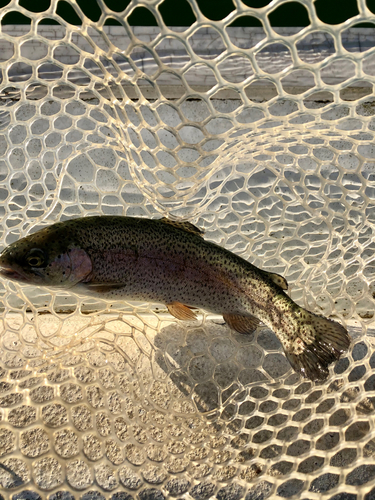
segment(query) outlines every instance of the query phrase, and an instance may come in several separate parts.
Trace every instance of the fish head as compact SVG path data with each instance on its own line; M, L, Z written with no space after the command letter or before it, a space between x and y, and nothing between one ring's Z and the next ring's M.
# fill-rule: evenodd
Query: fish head
M29 236L23 238L8 246L0 255L0 277L11 280L31 285L64 288L71 288L76 284L87 279L92 271L92 262L86 251L67 238L60 224L55 225L45 228Z

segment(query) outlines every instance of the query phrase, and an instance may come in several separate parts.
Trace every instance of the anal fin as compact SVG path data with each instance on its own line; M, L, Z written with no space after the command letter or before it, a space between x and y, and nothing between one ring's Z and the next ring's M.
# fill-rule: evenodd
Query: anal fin
M242 334L249 334L253 332L259 326L261 322L256 317L252 316L245 316L230 314L224 314L223 317L226 323L233 329Z
M167 306L168 310L171 315L180 320L194 320L197 318L196 313L192 311L189 307L177 301L171 302L173 303L167 304Z

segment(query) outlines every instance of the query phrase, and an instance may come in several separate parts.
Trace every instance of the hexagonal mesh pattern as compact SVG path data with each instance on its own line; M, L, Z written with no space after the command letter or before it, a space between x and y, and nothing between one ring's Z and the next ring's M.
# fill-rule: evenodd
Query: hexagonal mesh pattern
M337 500L372 499L375 474L374 457L375 357L373 353L375 294L375 174L373 85L375 76L375 36L373 28L358 25L375 19L363 0L359 0L354 17L334 26L321 22L310 0L298 0L308 19L307 27L289 29L272 26L275 13L288 3L276 0L263 8L252 8L238 1L226 18L213 22L201 12L195 0L187 2L195 21L188 28L167 27L162 19L168 2L132 0L123 12L114 11L100 0L101 17L93 23L74 1L52 1L46 12L31 13L14 0L1 9L0 162L1 247L57 219L104 214L182 217L205 229L207 239L218 243L265 269L285 275L293 298L308 309L343 321L354 340L351 352L333 367L326 383L311 383L294 374L272 332L262 327L249 337L234 333L217 318L203 314L196 323L175 322L158 304L109 303L2 281L0 285L1 318L0 385L0 487L4 498L155 500L173 497L226 500L279 498L333 498ZM128 23L135 9L145 9L156 19L157 27L133 27ZM4 21L11 11L25 16L31 24L11 26ZM246 15L257 19L258 28L238 28L235 21ZM66 22L62 4L82 21L81 27Z

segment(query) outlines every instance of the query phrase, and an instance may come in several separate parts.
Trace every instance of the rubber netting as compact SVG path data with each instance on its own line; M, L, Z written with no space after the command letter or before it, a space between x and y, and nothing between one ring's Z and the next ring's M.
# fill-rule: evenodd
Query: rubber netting
M374 434L375 382L374 330L375 264L375 129L373 87L375 80L375 19L364 0L359 0L352 17L335 25L322 22L311 1L301 0L293 5L306 11L306 27L280 28L274 25L275 13L288 3L276 0L258 9L236 0L226 18L215 22L204 16L195 0L188 1L194 22L188 27L167 27L163 19L166 9L179 8L163 1L132 1L121 13L98 0L101 12L95 23L74 2L51 1L47 11L31 12L13 0L1 9L0 212L1 248L44 225L74 217L102 214L182 217L205 229L207 239L221 244L262 268L283 274L290 284L290 294L300 305L345 323L353 339L352 351L332 368L328 381L314 384L295 375L283 355L280 343L268 329L260 328L250 337L234 333L218 318L204 315L195 323L176 322L160 304L111 303L1 281L0 499L66 499L159 500L173 497L200 500L260 500L268 498L333 498L337 500L372 499L375 495L375 443ZM133 27L129 20L137 8L154 17L157 27ZM71 9L78 20L76 26L65 20L63 7ZM10 25L5 21L13 12L27 24ZM258 27L237 27L246 16Z

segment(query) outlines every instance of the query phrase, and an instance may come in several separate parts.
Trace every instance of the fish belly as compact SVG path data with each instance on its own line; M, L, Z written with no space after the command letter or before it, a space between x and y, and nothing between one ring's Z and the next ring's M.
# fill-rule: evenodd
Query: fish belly
M91 295L97 295L135 300L159 302L169 304L176 301L192 307L201 308L213 313L222 314L229 312L239 314L247 313L244 307L244 298L237 287L232 273L219 272L204 259L198 258L188 260L181 255L177 260L175 255L160 256L152 255L145 256L128 253L124 259L117 256L113 264L114 268L112 272L101 277L99 272L89 283L81 283L76 289ZM104 266L105 258L103 257L97 261L108 270L108 261Z

